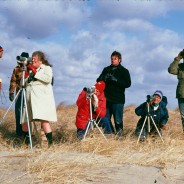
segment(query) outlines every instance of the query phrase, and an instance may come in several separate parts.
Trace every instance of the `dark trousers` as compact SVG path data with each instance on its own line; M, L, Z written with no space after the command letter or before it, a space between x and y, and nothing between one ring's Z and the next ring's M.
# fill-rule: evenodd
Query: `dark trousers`
M115 104L107 101L106 108L106 118L108 118L108 120L109 120L112 131L115 132L114 129L114 128L111 121L111 117L113 116L114 120L116 133L118 133L118 132L123 130L123 116L124 104Z
M18 136L22 136L23 135L22 130L22 124L20 124L20 120L21 106L21 93L20 93L16 100L15 105L15 111L16 125L16 133Z
M182 124L183 131L184 129L184 98L178 98L178 104L180 112Z

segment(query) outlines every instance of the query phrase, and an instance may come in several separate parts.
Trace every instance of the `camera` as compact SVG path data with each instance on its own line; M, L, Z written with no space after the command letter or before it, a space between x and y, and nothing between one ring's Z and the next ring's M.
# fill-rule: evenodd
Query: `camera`
M184 48L179 54L183 59L184 57Z
M147 102L151 102L155 100L156 96L154 95L147 95Z
M83 89L86 93L87 91L88 96L91 96L95 91L95 86L93 86L90 88L84 87Z
M18 64L26 66L27 65L32 63L32 58L30 57L27 58L27 57L18 56L16 57L17 61Z

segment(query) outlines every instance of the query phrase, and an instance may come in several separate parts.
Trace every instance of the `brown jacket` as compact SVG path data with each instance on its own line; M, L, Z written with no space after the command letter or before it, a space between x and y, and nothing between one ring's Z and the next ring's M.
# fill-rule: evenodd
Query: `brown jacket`
M21 83L20 85L22 77L22 72L20 67L18 66L16 66L13 71L10 82L9 91L9 93L14 93L15 89L16 89L16 93L19 91L20 87Z

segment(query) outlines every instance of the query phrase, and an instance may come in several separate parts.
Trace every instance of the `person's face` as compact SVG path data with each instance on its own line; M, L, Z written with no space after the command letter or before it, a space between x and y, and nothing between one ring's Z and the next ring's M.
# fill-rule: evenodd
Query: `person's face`
M111 64L115 66L120 65L118 64L122 61L116 56L112 56L111 59Z
M34 55L32 58L32 63L35 68L39 68L42 63L42 61L40 61L38 55Z
M0 52L0 58L2 58L3 54L3 50L1 51Z
M155 98L153 102L156 104L160 103L161 99L162 98L158 95L155 95Z
M101 93L98 89L95 89L95 93L98 97Z

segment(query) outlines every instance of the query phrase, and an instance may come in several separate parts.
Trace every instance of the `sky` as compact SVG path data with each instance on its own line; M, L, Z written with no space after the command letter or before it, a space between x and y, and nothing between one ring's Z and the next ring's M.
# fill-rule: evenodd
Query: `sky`
M184 47L184 26L183 22L184 12L184 0L0 0L0 44L4 49L4 54L2 59L0 59L0 75L3 80L3 89L0 95L0 106L6 108L11 105L9 98L9 87L11 75L14 68L17 64L16 57L23 52L28 52L30 56L34 51L41 50L46 54L49 62L53 65L54 83L53 87L56 105L63 103L67 105L74 105L79 94L84 87L89 87L93 86L104 67L108 66L111 62L110 57L112 52L116 50L122 54L122 65L129 70L131 77L132 83L131 87L126 89L126 99L125 106L133 105L137 106L146 101L146 96L151 95L157 90L161 90L168 99L168 108L174 109L177 108L177 99L175 98L177 82L177 77L168 73L168 67L173 60Z

